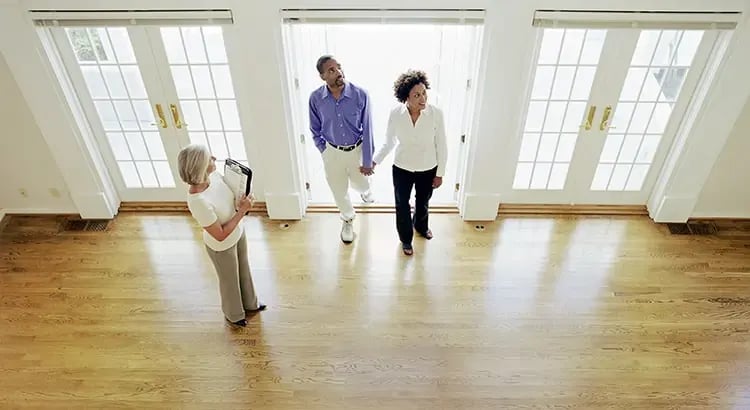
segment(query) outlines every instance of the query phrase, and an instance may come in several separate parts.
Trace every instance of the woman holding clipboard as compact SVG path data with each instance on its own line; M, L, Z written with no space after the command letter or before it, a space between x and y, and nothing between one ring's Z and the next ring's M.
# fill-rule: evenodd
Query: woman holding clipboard
M191 214L203 229L203 238L209 256L216 270L219 282L222 310L226 319L233 324L246 327L246 313L263 311L267 306L258 302L249 266L246 238L241 220L252 206L252 196L241 196L237 201L233 191L216 170L215 157L211 155L207 147L199 144L191 144L182 149L178 156L178 165L180 177L189 187L187 202Z

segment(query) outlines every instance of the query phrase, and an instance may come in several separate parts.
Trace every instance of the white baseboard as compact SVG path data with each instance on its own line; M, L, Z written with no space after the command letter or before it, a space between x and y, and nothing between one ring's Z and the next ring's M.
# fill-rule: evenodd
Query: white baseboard
M73 214L78 215L77 211L73 209L55 208L7 208L0 211L0 215L5 216L5 215L22 214L35 214L33 215L42 214L50 214L69 215Z

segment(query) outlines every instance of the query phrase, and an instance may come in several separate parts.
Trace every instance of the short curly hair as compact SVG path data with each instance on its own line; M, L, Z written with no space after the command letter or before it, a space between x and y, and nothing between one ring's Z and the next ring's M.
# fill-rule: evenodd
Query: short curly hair
M412 88L420 83L424 85L426 89L430 89L430 85L425 72L420 70L413 70L411 69L400 75L394 83L394 94L398 101L402 103L406 102Z

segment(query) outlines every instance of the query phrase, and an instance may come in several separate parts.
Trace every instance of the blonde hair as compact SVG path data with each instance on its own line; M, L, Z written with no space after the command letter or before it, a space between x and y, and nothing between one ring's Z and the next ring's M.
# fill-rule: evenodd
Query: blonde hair
M178 166L180 177L184 182L190 185L198 185L207 182L208 178L208 169L210 165L211 155L208 149L205 145L197 144L190 144L182 149L178 155Z

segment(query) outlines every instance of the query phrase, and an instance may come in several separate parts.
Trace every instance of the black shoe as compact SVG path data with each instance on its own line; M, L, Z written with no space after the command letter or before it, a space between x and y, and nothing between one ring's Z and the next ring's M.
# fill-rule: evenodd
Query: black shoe
M413 255L413 248L411 244L403 244L402 242L402 250L405 255L409 256Z
M232 322L227 319L231 324L238 326L244 327L248 324L247 323L245 319L238 320L240 321Z
M267 306L267 305L261 303L257 309L251 310L246 310L247 313L254 313L266 310Z

